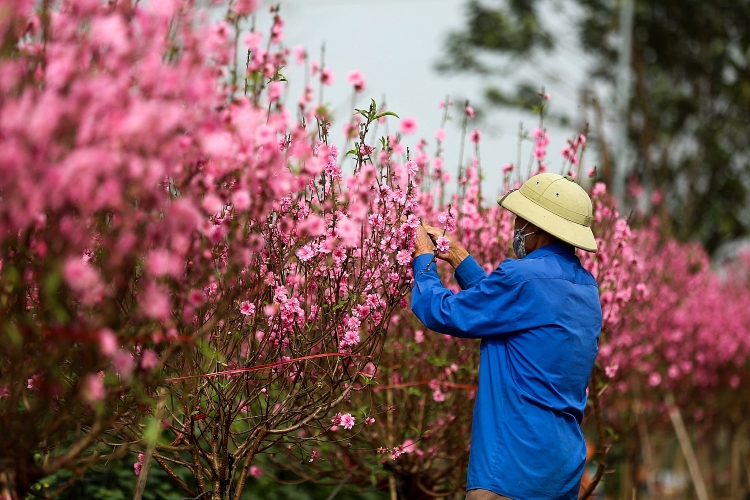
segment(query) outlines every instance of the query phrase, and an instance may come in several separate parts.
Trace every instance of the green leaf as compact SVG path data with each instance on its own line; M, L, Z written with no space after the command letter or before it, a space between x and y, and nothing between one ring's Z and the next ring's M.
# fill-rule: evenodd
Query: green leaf
M387 116L393 116L397 118L401 118L395 113L390 111L386 111L378 114L374 117L374 120L376 120L382 117Z
M444 367L449 365L449 361L447 359L436 356L429 356L428 358L428 362L434 366L438 367L439 368Z

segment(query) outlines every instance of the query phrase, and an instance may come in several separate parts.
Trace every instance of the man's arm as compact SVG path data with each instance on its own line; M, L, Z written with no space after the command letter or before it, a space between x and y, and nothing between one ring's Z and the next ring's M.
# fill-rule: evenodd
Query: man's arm
M457 269L457 275L466 287L463 291L455 294L444 287L440 281L435 264L431 264L432 255L424 254L415 258L412 263L415 277L415 285L412 291L412 310L427 327L438 332L464 338L481 338L510 333L515 330L515 316L512 312L517 294L517 286L511 285L501 266L488 277L472 257L465 258L459 266L466 264L465 269Z

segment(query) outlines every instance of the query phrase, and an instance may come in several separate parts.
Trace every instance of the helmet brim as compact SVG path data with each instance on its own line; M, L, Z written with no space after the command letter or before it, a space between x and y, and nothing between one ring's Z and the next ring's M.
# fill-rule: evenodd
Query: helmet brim
M566 219L539 205L522 194L519 190L514 190L497 201L504 208L530 222L546 232L567 243L588 252L597 252L598 248L591 228Z

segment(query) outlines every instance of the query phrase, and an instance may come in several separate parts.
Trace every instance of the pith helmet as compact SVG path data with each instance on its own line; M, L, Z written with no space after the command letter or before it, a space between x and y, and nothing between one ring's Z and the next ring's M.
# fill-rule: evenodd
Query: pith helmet
M497 201L501 206L561 240L589 252L597 252L597 245L590 227L592 216L592 202L586 191L570 178L552 173L543 173L532 177L522 185L520 189L511 191Z

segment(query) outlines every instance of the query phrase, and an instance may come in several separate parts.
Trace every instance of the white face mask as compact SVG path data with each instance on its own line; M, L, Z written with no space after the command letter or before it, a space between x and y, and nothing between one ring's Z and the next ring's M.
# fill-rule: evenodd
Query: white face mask
M522 228L514 230L513 243L512 243L514 252L518 259L522 259L526 256L526 252L525 241L526 237L536 233L534 232L523 234L523 231L529 223L527 222Z

